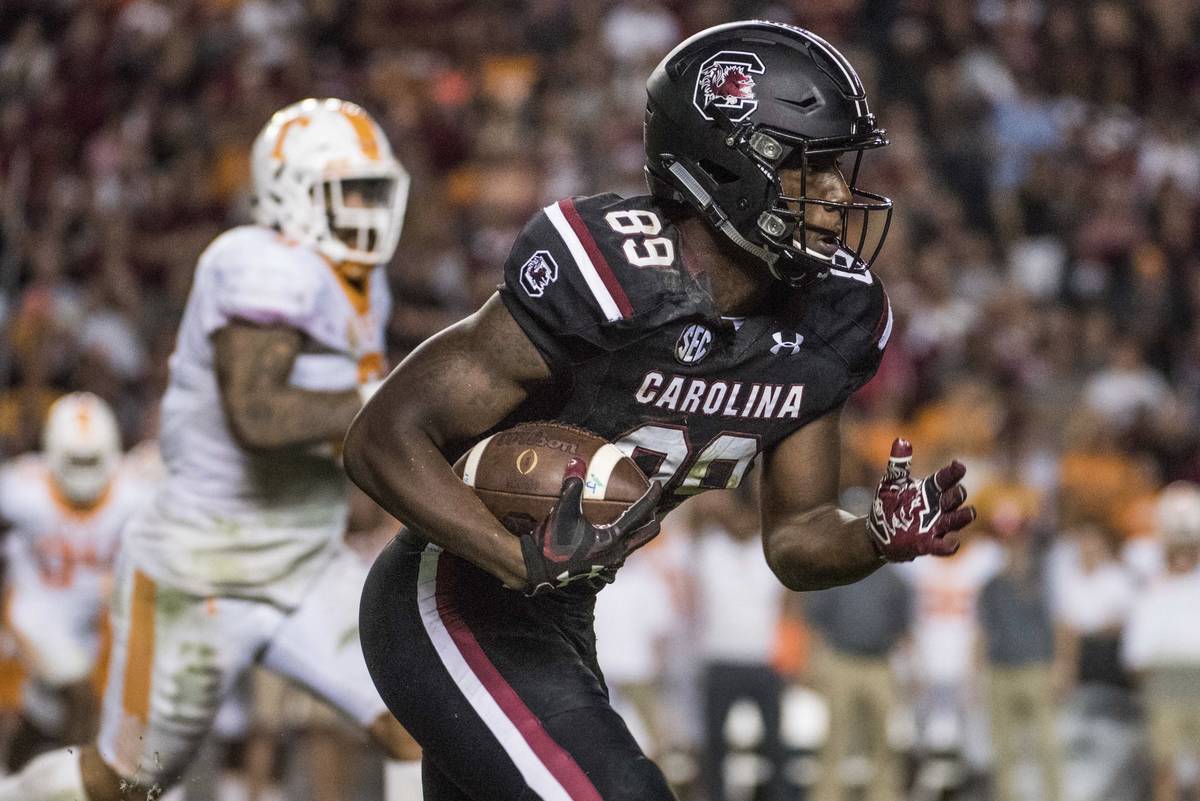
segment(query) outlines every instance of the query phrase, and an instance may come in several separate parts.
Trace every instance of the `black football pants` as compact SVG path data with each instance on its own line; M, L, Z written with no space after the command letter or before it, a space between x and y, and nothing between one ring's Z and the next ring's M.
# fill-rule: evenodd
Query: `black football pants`
M383 701L423 748L423 784L427 801L674 801L660 770L646 758L611 705L596 659L592 622L593 596L550 593L531 599L507 589L486 572L405 532L381 553L367 580L360 609L361 638L367 663Z

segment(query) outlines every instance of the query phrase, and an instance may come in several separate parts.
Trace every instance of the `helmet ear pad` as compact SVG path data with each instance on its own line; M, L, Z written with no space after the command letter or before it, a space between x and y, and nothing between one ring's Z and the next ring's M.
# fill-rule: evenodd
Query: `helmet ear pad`
M775 179L759 171L746 171L735 172L724 165L724 161L742 157L730 148L728 157L724 159L716 152L713 157L699 160L681 159L682 163L702 182L736 228L746 237L757 244L763 244L758 235L757 222L758 210L771 207L780 193Z
M771 215L778 228L765 230L763 218L776 208L782 191L777 169L751 153L747 143L749 126L740 126L740 133L725 133L714 125L704 133L711 140L703 149L704 157L672 156L668 142L663 142L659 159L649 158L646 166L652 193L661 198L690 204L694 209L696 201L678 188L679 180L671 171L672 163L684 168L711 197L715 210L709 216L709 223L719 226L724 222L733 227L745 242L758 249L789 244L803 217L803 206L792 209L793 215ZM793 148L784 147L776 161L781 163ZM744 245L730 250L743 255L747 249ZM666 130L660 125L655 132Z
M764 244L757 235L757 219L760 210L774 205L780 191L775 175L765 168L747 169L747 154L739 148L735 134L727 134L714 124L693 135L695 139L703 138L703 142L692 142L687 154L679 152L675 125L648 125L646 127L647 171L655 180L650 182L650 189L655 196L686 202L692 200L678 188L679 180L671 174L670 166L677 161L711 197L724 217L744 236L756 245ZM666 110L656 109L652 100L647 109L647 120L656 115L666 115ZM698 158L692 154L703 153Z

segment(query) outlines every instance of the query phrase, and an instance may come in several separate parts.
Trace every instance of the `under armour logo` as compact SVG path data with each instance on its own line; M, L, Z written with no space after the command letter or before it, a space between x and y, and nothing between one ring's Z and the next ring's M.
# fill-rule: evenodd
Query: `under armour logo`
M783 333L778 331L773 333L773 338L776 344L771 347L770 352L774 355L778 355L783 349L789 349L791 355L795 355L800 351L800 347L804 340L804 336L796 333L796 339L792 341L786 341L783 337Z

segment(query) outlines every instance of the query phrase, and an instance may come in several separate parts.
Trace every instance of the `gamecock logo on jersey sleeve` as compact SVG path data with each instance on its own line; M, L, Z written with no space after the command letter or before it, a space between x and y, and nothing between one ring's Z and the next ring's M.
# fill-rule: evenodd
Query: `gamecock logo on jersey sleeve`
M705 119L714 120L710 109L719 108L734 122L742 121L758 107L753 75L762 75L765 71L762 62L755 53L735 51L721 51L708 59L702 64L698 74L694 96L694 105Z
M558 276L558 266L549 252L544 250L538 250L530 257L521 268L520 277L521 284L526 293L532 297L541 297L548 286L556 281Z

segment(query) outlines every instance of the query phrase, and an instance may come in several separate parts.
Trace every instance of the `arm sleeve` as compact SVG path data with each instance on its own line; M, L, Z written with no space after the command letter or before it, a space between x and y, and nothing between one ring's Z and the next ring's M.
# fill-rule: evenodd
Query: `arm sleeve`
M504 267L504 280L499 289L500 297L512 315L555 373L569 372L573 365L611 349L603 326L606 318L566 242L544 209L527 224L516 241Z

